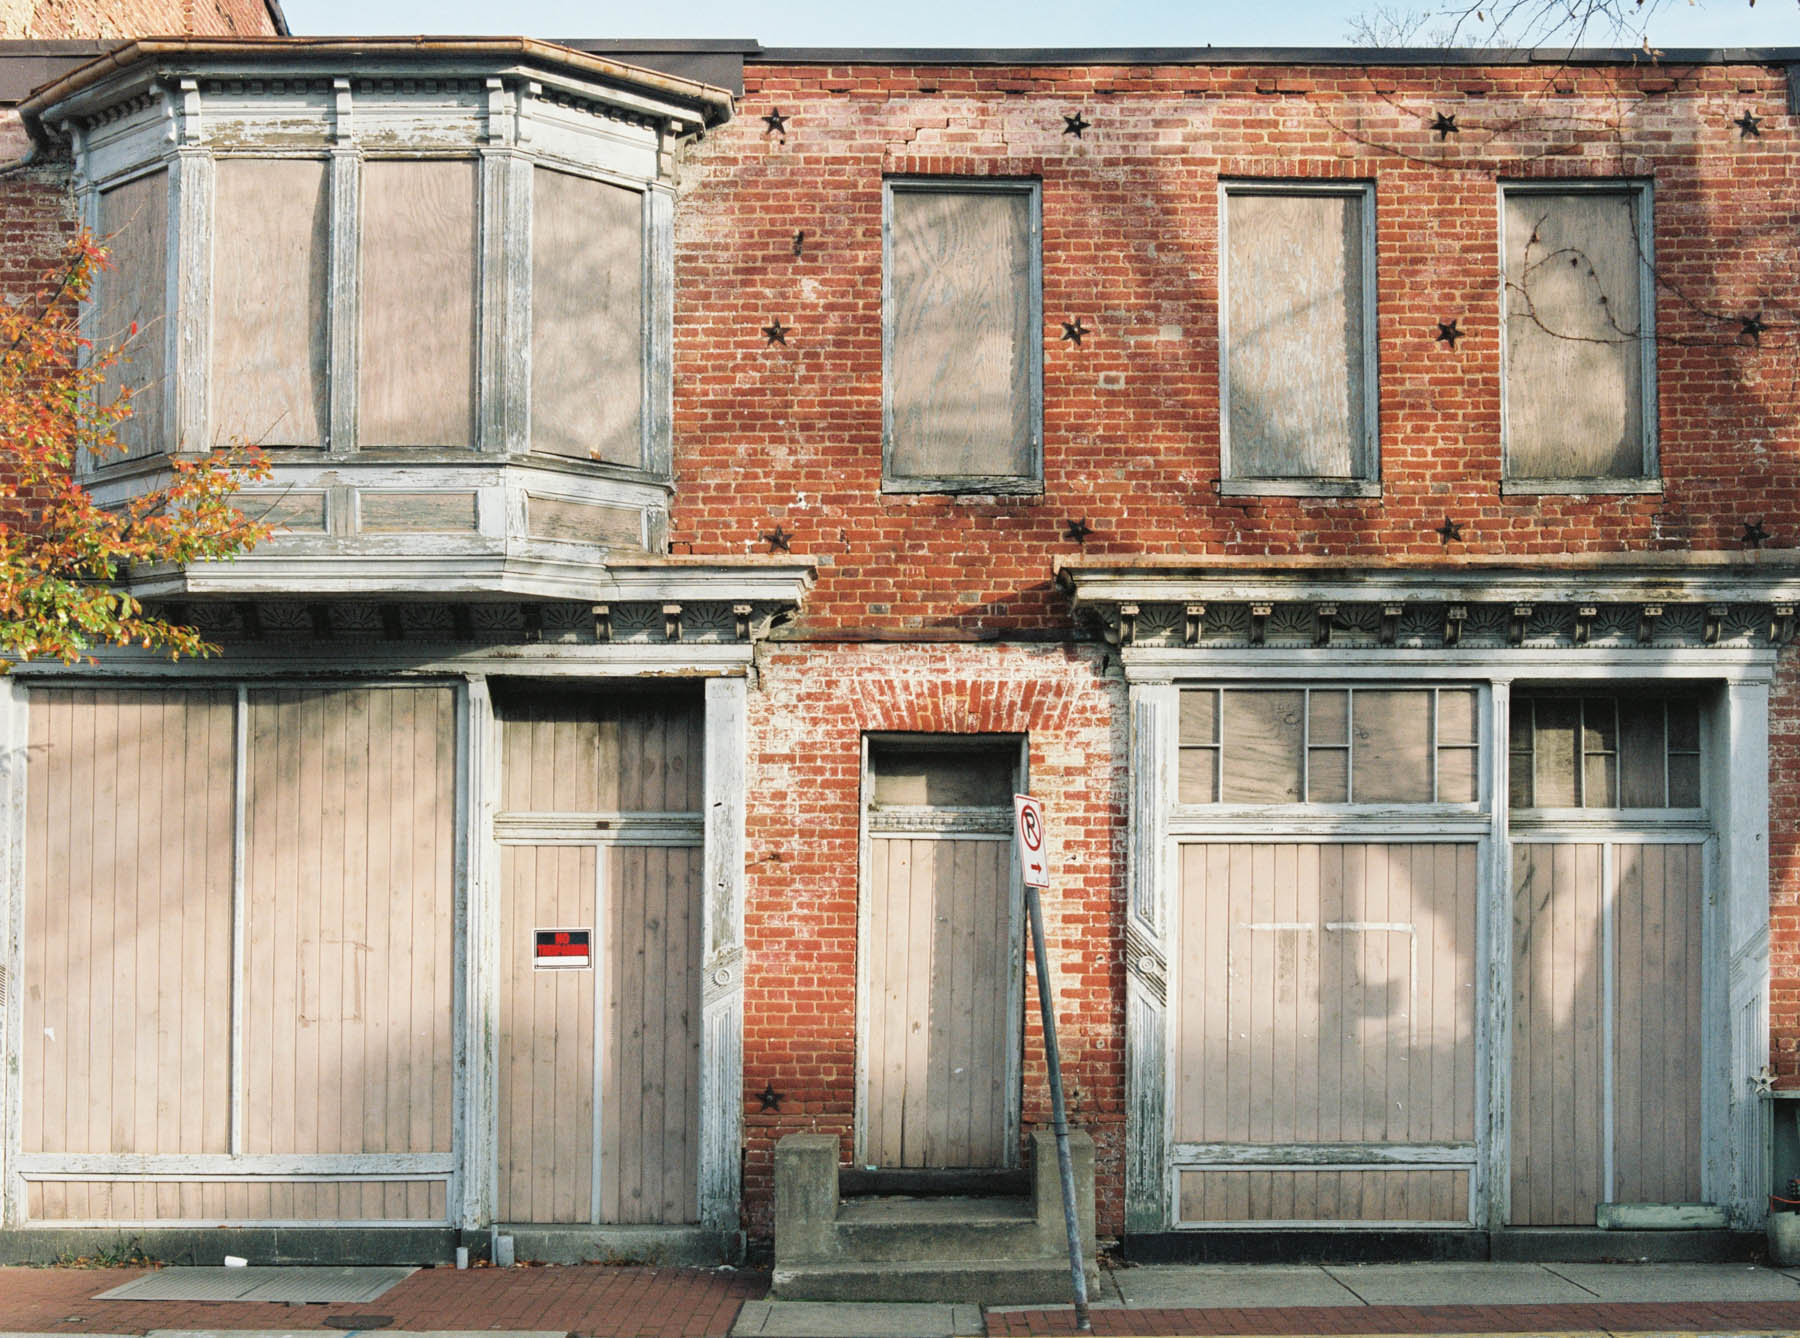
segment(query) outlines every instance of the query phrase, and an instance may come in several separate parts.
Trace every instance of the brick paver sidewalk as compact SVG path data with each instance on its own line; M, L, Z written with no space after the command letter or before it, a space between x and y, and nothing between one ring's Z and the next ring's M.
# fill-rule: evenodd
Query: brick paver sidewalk
M321 1329L332 1315L386 1316L395 1330L546 1330L621 1338L695 1338L728 1334L744 1300L761 1298L767 1291L767 1276L754 1271L581 1265L505 1269L422 1269L371 1303L292 1305L262 1302L99 1301L91 1298L140 1276L141 1270L0 1268L0 1332L85 1333L141 1333L154 1329Z
M1091 1313L1095 1335L1362 1334L1449 1333L1692 1332L1800 1332L1800 1301L1732 1302L1665 1302L1508 1305L1306 1307L1238 1309L1096 1309ZM988 1335L1058 1335L1074 1333L1072 1309L989 1313L986 1317Z

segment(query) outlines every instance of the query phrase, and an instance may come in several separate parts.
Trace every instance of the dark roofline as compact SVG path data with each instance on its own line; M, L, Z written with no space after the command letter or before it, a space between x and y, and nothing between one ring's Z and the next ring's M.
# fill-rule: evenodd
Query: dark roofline
M276 35L285 37L292 35L281 5L280 0L264 0L265 8L274 27Z
M1800 62L1800 47L1668 48L1651 54L1640 48L1559 48L1307 47L1207 47L1025 48L841 48L759 47L744 50L745 61L760 64L1003 66L1140 65L1433 66L1637 65L1649 68L1674 65L1719 64L1783 65ZM646 49L663 44L645 42L634 44Z

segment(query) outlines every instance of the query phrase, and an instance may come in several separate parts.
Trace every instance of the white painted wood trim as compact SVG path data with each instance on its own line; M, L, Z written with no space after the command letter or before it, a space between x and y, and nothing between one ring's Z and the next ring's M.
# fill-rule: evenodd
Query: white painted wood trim
M593 1024L590 1097L589 1222L597 1225L602 1222L606 1150L604 1131L607 1094L605 1080L605 1068L608 1058L607 996L611 983L609 968L613 945L606 939L606 928L612 921L608 899L607 861L597 849L594 857L593 916L593 939L598 949L589 975Z
M529 344L520 350L517 331L506 320L512 311L511 290L516 259L508 248L524 248L526 272L529 276L529 228L523 236L508 235L511 219L509 182L510 152L487 144L479 148L477 160L478 202L476 224L476 305L475 446L482 454L502 452L507 446L506 430L511 384L509 363L529 358ZM499 84L498 79L489 79L490 88Z
M100 1177L179 1179L260 1176L335 1178L442 1178L455 1171L455 1153L269 1154L108 1154L39 1153L19 1156L17 1171L27 1179L76 1179Z
M336 140L330 158L330 194L328 291L327 295L329 452L333 458L349 457L355 451L358 437L357 393L360 333L360 234L362 158L352 139L353 97L348 79L336 79Z
M868 949L871 940L870 809L873 796L873 784L870 736L865 730L859 741L856 962L855 1073L853 1100L852 1158L856 1166L870 1165L867 1136L869 1113L869 1042L872 1024L870 1004L871 972Z
M11 672L22 680L91 683L101 680L160 681L175 686L185 682L292 679L309 674L340 676L364 683L375 677L402 680L497 672L516 677L576 679L689 676L742 676L752 660L750 644L617 644L579 645L527 644L475 648L461 653L429 645L407 654L406 643L344 643L298 642L288 654L246 646L218 659L184 661L178 665L146 655L97 652L95 666L16 664Z
M1179 1171L1249 1167L1357 1169L1391 1167L1463 1169L1478 1164L1480 1149L1474 1141L1420 1144L1348 1143L1290 1144L1214 1143L1174 1143L1172 1165Z
M477 1103L474 1090L479 1082L480 1054L470 1027L470 984L474 969L473 945L479 939L471 916L481 848L475 841L481 777L476 738L476 688L467 682L456 694L454 717L455 755L453 886L453 965L451 974L452 1098L451 1135L455 1170L447 1190L447 1213L455 1219L468 1200L468 1181L473 1167L470 1111Z
M1723 1082L1707 1086L1717 1095L1702 1107L1703 1192L1708 1201L1726 1205L1737 1227L1752 1228L1765 1221L1770 1184L1766 1149L1762 1140L1763 1112L1755 1078L1768 1062L1770 977L1768 813L1769 797L1769 690L1766 683L1730 683L1724 695L1721 730L1714 730L1715 806L1719 814L1718 882L1710 899L1716 906L1715 949L1707 955L1708 964L1723 970L1723 984L1702 996L1723 1003L1713 1028L1702 1027L1702 1064Z
M1476 936L1476 1069L1475 1078L1476 1144L1481 1151L1471 1175L1471 1220L1493 1231L1505 1225L1509 1211L1511 1102L1512 943L1511 850L1509 842L1510 753L1508 747L1512 683L1502 680L1489 683L1480 727L1482 796L1487 802L1489 827L1478 853Z
M1171 932L1169 907L1179 894L1173 878L1169 817L1175 793L1179 719L1179 690L1171 684L1133 684L1128 690L1130 772L1132 789L1127 839L1126 1028L1126 1229L1146 1231L1162 1229L1173 1217L1172 1183L1169 1176L1174 1067L1171 1056L1172 1032L1168 1019L1167 988L1176 935Z
M506 244L501 316L507 336L503 339L499 446L508 456L526 453L530 447L533 246L534 170L530 158L511 152L502 159L505 173L503 223Z
M169 449L173 452L204 452L210 448L210 379L214 162L210 150L202 143L182 145L171 161L168 246L174 260L170 282L177 303L168 309L171 326L164 397ZM198 92L188 94L196 105L192 120L198 122ZM183 80L184 89L192 86L193 80Z
M1003 1165L1015 1169L1021 1164L1024 1047L1026 935L1023 872L1015 840L1008 860L1008 912L1010 920L1008 943L1008 970L1011 983L1008 996L1003 1105ZM1015 774L1015 793L1031 794L1030 736L1020 737ZM858 960L863 956L859 943Z
M741 1190L739 1168L743 1079L743 926L746 856L747 685L743 679L710 679L705 685L705 715L702 1014L699 1096L701 1105L697 1211L700 1224L712 1230L735 1231L739 1224Z
M643 323L642 468L659 478L672 478L674 268L673 193L666 188L653 186L643 192Z
M244 1143L245 1044L245 1017L247 1002L247 820L248 798L248 687L238 684L233 711L233 768L231 897L231 927L229 977L230 1002L228 1080L229 1123L228 1148L232 1155L242 1154Z
M498 1119L498 970L500 947L498 848L491 833L500 790L498 731L487 678L471 674L465 691L467 754L463 770L467 778L468 820L459 837L467 859L467 893L460 926L464 937L464 1007L460 1028L466 1059L458 1202L449 1211L465 1230L492 1222L496 1208L499 1146Z
M1354 1234L1426 1229L1467 1229L1471 1224L1468 1220L1446 1219L1427 1219L1348 1221L1337 1219L1284 1219L1269 1221L1253 1221L1231 1220L1202 1222L1177 1220L1173 1223L1173 1229L1186 1232L1270 1233L1300 1230L1328 1230L1335 1234ZM1354 1167L1321 1169L1360 1169Z
M63 1229L104 1230L111 1231L131 1228L178 1229L221 1229L225 1228L287 1230L357 1230L375 1228L440 1228L449 1225L445 1218L407 1219L234 1219L218 1218L196 1219L61 1219L31 1223L32 1230L47 1231Z
M1604 681L1626 676L1639 680L1679 680L1770 681L1776 665L1776 651L1728 647L1694 648L1522 648L1452 649L1373 648L1343 649L1291 647L1181 649L1148 647L1124 649L1119 655L1128 682L1170 681L1217 684L1239 677L1259 681L1301 679L1350 682L1373 680L1398 682L1543 678L1564 681ZM1377 597L1367 593L1350 596L1353 602L1370 602ZM1483 597L1494 603L1502 597L1490 594Z
M27 802L29 722L28 692L12 675L0 675L0 871L0 958L8 982L0 1014L3 1018L7 1060L0 1068L0 1184L4 1184L4 1203L0 1218L9 1228L24 1221L26 1202L23 1182L17 1171L22 1139L23 1087L20 1065L23 1052L23 1009L19 996L24 984L23 933L25 902L25 847L28 839Z

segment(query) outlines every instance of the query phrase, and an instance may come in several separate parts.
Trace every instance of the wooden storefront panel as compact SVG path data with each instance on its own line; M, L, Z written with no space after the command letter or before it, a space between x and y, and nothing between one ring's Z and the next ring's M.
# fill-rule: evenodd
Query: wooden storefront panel
M454 693L448 688L259 690L249 694L245 893L246 916L244 1136L249 1153L416 1153L451 1150L452 995L456 843ZM408 1191L422 1205L427 1186Z
M643 811L698 814L702 808L704 712L698 697L596 692L497 689L495 703L502 736L502 811L514 814L531 812L598 813Z
M1514 842L1514 955L1511 1214L1514 1225L1591 1225L1600 1202L1678 1202L1699 1200L1701 918L1703 846L1697 843Z
M1005 1165L1006 1085L1012 913L1011 849L1007 841L946 837L873 837L870 842L867 1027L865 1036L866 1156L882 1167L968 1167Z
M1474 1138L1476 845L1472 843L1271 843L1192 843L1181 848L1181 966L1176 990L1175 1137L1178 1142L1286 1144L1452 1142Z
M218 1153L228 1151L234 720L232 691L33 689L31 693L24 943L21 1151L28 1153ZM45 1186L50 1205L65 1216L63 1187Z
M1248 1168L1227 1170L1182 1171L1179 1178L1179 1215L1184 1224L1240 1221L1465 1223L1469 1214L1469 1172L1449 1169L1327 1169Z
M29 1182L26 1197L29 1218L45 1221L250 1223L308 1221L400 1221L443 1222L448 1220L446 1180L399 1180L379 1181L198 1179L146 1181L111 1180Z

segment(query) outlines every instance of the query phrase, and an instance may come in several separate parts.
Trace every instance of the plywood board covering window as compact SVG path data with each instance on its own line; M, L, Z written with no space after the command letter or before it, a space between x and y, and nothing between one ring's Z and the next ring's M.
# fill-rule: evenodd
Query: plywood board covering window
M209 378L213 442L243 441L268 446L323 446L327 437L329 202L326 163L316 160L225 159L217 163L214 211L214 279L212 364Z
M111 267L97 278L91 336L96 346L122 349L123 359L109 371L101 393L104 401L111 403L125 387L131 391L131 416L119 426L118 436L126 458L135 458L165 449L168 300L168 174L159 170L106 190L99 196L98 233L111 254Z
M1653 472L1648 369L1652 350L1648 203L1645 189L1629 186L1558 191L1510 188L1504 193L1506 346L1505 407L1507 476L1516 479L1565 480L1635 480Z
M1368 272L1372 193L1359 185L1331 191L1227 185L1224 198L1227 265L1224 318L1227 479L1347 481L1374 478L1373 409L1373 294Z
M1039 482L1041 324L1038 285L1038 188L1034 183L970 184L888 182L885 330L885 486L905 490L975 490L985 486L1037 487Z
M642 414L644 350L643 325L643 196L639 192L539 167L533 171L531 440L533 450L633 467L643 467Z
M361 328L359 344L359 436L363 446L469 446L474 440L477 175L473 161L442 161L371 161L364 166L361 250Z
M1515 696L1510 715L1510 802L1515 809L1698 809L1702 801L1698 704L1693 699L1641 693L1626 696Z
M1179 750L1179 801L1184 804L1373 804L1474 803L1478 795L1476 693L1468 688L1407 688L1403 689L1296 687L1280 689L1187 689L1181 695Z

